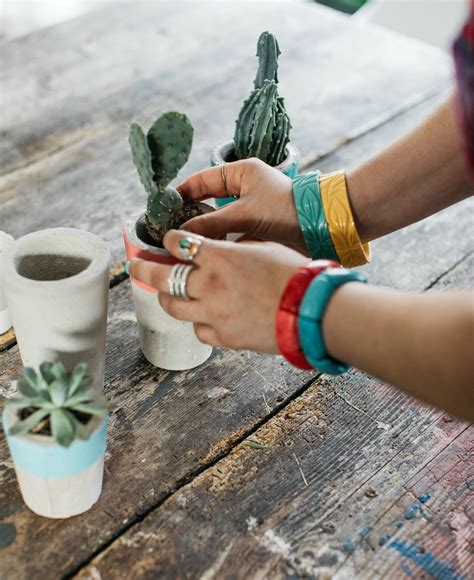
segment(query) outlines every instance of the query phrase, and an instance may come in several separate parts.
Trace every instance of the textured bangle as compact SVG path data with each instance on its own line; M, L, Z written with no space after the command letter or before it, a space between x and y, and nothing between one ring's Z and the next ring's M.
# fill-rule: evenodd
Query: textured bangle
M311 258L316 259L325 258L339 262L340 260L334 246L325 216L319 188L319 181L320 171L315 171L302 174L293 179L293 196L299 222L308 252Z
M335 290L340 286L348 282L356 281L366 283L368 279L359 272L340 268L336 269L331 269L326 270L312 280L302 300L299 311L298 326L299 340L307 360L316 368L325 373L334 375L339 374L349 369L348 365L329 356L325 346L322 333L321 324L327 306Z
M314 277L318 275L324 270L328 268L339 268L340 264L327 260L318 260L309 263L298 270L295 274L289 281L282 295L276 317L276 337L278 346L281 353L290 363L299 368L305 370L310 370L314 367L307 360L300 345L298 329L298 313L300 304L306 290Z
M349 268L362 265L370 261L370 248L368 243L362 244L356 229L347 191L345 174L343 170L319 176L319 184L322 202L331 237L340 262L345 267Z

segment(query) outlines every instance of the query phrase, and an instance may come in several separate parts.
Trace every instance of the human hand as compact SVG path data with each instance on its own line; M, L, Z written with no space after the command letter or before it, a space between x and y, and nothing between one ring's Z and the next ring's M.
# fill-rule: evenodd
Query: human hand
M293 248L307 255L307 250L298 220L293 200L291 179L258 159L254 158L235 162L226 163L224 167L218 166L196 173L176 188L185 199L200 200L215 197L225 198L231 196L240 198L215 212L196 217L183 224L183 229L211 238L220 238L229 233L244 233L264 240L277 242ZM221 171L225 171L225 183Z
M212 240L203 238L202 245L193 263L195 268L188 277L187 285L188 301L169 295L168 278L172 266L137 259L131 260L130 273L132 278L157 289L159 302L166 312L177 319L193 322L197 337L203 342L213 346L223 346L235 349L247 349L269 353L278 353L275 332L275 319L281 296L290 278L298 268L308 262L307 258L289 249L273 243L240 243ZM191 234L175 230L167 233L164 239L164 246L175 257L180 257L179 240Z

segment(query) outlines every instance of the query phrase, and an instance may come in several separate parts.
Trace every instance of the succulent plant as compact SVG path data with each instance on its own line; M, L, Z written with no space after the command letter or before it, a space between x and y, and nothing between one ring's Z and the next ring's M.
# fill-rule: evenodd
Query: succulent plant
M130 128L129 138L133 159L141 181L148 195L146 211L147 225L150 234L156 241L160 242L163 234L177 219L177 215L183 210L183 201L177 190L169 185L187 161L192 148L193 128L186 115L176 112L168 112L155 121L146 135L139 124L133 123Z
M259 59L259 65L254 84L255 88L243 105L236 122L236 128L234 138L236 156L240 159L256 157L273 166L280 164L286 158L286 148L289 142L289 136L291 125L284 103L284 99L278 95L277 81L278 58L280 51L276 38L268 32L263 32L259 38L257 46L257 55Z
M63 364L59 363L54 364L46 362L40 365L39 374L33 368L25 368L22 377L17 384L20 395L9 399L7 404L13 408L20 415L32 411L10 428L9 435L16 435L48 429L52 436L60 445L67 447L76 439L87 439L91 433L89 422L92 416L103 417L108 413L107 401L92 388L90 379L87 375L87 365L83 363L78 364L71 372L67 372Z

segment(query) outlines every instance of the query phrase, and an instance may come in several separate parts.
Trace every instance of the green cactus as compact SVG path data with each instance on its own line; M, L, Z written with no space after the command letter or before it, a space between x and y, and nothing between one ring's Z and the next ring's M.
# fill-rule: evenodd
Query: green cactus
M71 372L67 372L64 366L60 363L54 364L45 362L40 365L39 374L31 368L24 368L23 377L17 384L20 395L7 400L7 405L15 410L22 419L8 430L10 435L40 432L44 429L50 432L52 437L62 446L67 447L76 439L87 439L91 434L89 422L91 417L95 416L104 417L108 411L106 399L91 387L91 382L87 374L87 365L83 363L78 364Z
M280 51L276 38L268 32L263 32L259 38L257 46L257 55L259 59L259 66L254 83L255 88L243 105L236 122L236 127L234 139L236 158L243 159L255 156L273 166L280 164L286 158L286 148L289 142L289 135L291 124L285 108L283 98L279 96L277 87L278 79L278 58Z
M257 45L257 56L259 59L259 65L256 77L254 83L255 88L257 89L262 87L265 80L272 80L278 83L278 58L281 53L277 40L272 34L265 30L259 37Z
M175 222L179 213L183 208L183 200L177 191L169 185L187 161L192 148L193 128L187 117L183 114L175 112L168 112L155 121L146 135L137 123L131 125L129 137L133 160L142 183L148 195L146 214L147 226L150 234L159 243L165 231Z

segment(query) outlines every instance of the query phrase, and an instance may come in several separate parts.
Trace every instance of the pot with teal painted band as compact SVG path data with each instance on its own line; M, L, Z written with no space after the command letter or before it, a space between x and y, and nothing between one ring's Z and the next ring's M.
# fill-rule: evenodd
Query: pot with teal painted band
M41 516L51 518L68 518L89 510L99 499L102 489L105 450L106 445L107 416L90 418L91 435L87 440L77 439L68 447L61 446L51 436L39 434L8 435L9 431L19 420L17 413L6 401L3 415L3 425L21 493L26 504L33 512Z
M297 176L299 171L301 158L299 150L292 144L288 143L286 147L287 156L280 164L275 166L275 168L292 179ZM234 141L229 141L213 149L210 162L211 162L211 166L217 166L229 162L236 161L238 160L235 154L235 148ZM218 198L214 201L219 208L235 200L232 196L228 198Z

